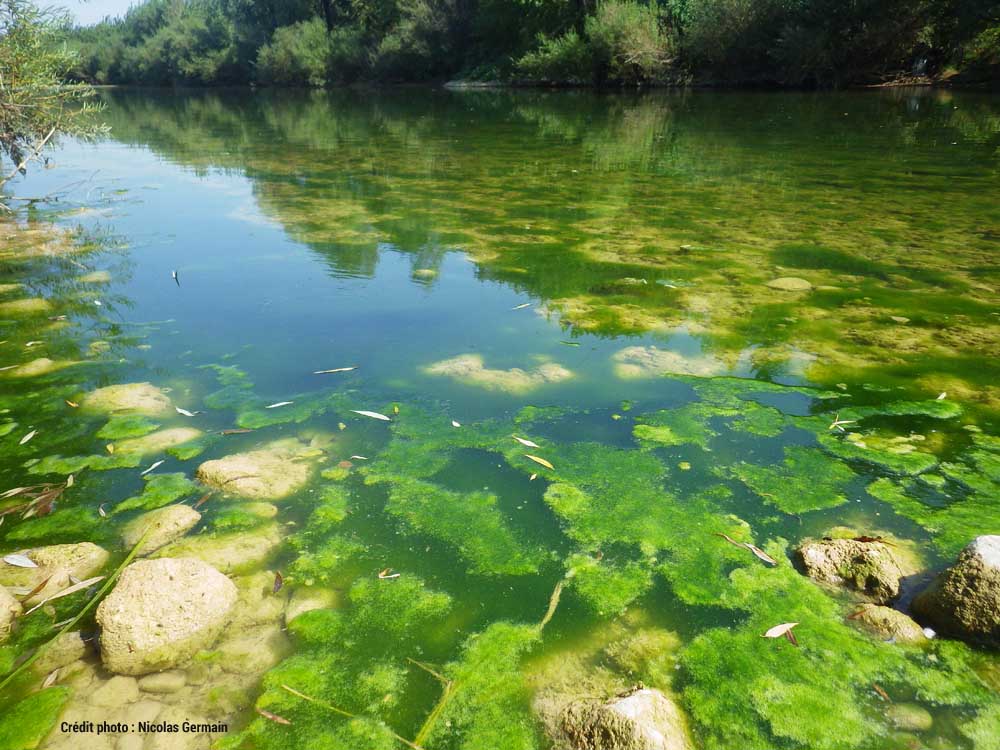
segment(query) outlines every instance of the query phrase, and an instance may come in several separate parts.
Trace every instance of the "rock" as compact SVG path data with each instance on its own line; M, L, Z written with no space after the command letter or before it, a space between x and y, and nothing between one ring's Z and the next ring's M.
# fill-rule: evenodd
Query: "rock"
M921 732L929 730L933 724L933 718L929 711L916 703L893 703L886 710L886 716L892 726L900 730Z
M232 455L221 459L207 461L200 466L197 472L198 479L207 486L255 500L274 500L284 498L303 488L307 484L313 469L308 463L298 461L309 448L293 437L270 443L258 450Z
M603 704L574 703L563 713L563 729L573 750L589 750L597 748L612 750L691 750L693 746L685 718L674 702L658 690L642 688Z
M574 373L559 364L550 362L540 364L530 371L519 368L513 368L506 370L485 368L481 354L466 354L435 363L423 369L428 374L449 377L464 383L481 387L487 390L511 393L524 393L547 384L560 382L574 377Z
M91 705L106 708L116 708L139 699L139 690L137 681L134 677L117 675L107 681L91 693L88 700Z
M126 548L130 549L136 545L145 532L149 532L137 553L140 557L147 555L180 538L200 521L202 515L189 506L181 504L176 504L145 513L128 523L122 528L121 535Z
M814 286L808 281L798 277L780 277L766 283L767 287L780 291L797 292L810 291Z
M38 658L32 666L34 672L42 676L46 676L54 670L67 666L86 657L89 651L89 647L78 630L58 635L41 650Z
M115 385L98 389L84 396L81 401L81 410L98 413L127 412L149 416L163 416L173 413L172 404L163 391L147 382Z
M289 623L300 615L312 610L340 607L341 599L339 592L333 589L314 587L300 586L293 590L285 612L285 623Z
M412 276L416 278L427 279L433 279L438 275L438 271L434 269L428 268L419 268L421 269L416 269L412 272Z
M79 364L79 362L70 360L53 360L48 358L42 357L33 360L7 371L3 372L2 375L7 378L18 378L35 377L52 373Z
M199 650L212 644L228 621L237 597L236 587L226 576L201 561L190 559L159 559L135 562L124 570L112 592L98 607L96 618L101 630L101 647L103 663L109 671L126 675L142 675L174 667L183 663Z
M885 640L891 639L898 643L913 644L925 643L927 638L923 630L918 623L903 613L890 607L872 605L864 608L853 620L864 626L866 629Z
M267 671L280 662L290 652L290 645L287 636L283 633L279 624L258 627L224 640L218 644L217 651L220 655L223 669L231 673L256 675Z
M0 643L3 643L9 635L14 621L19 614L23 611L23 607L4 587L0 586Z
M52 305L47 300L40 298L26 298L0 303L0 318L5 317L15 317L48 314L53 310Z
M139 688L144 692L158 694L168 694L177 692L185 687L186 681L186 673L181 670L170 670L168 671L156 673L145 676L139 679L138 684Z
M615 374L621 379L632 379L658 377L669 374L681 374L708 377L720 375L729 371L729 367L722 361L710 355L686 355L668 350L662 350L655 346L631 346L618 351L613 357Z
M225 534L203 534L179 540L157 551L154 557L188 557L202 561L227 574L237 574L260 568L282 544L283 538L280 528L277 523L269 523L253 529Z
M96 271L78 277L77 281L82 283L93 284L105 284L111 282L111 276L109 272L104 270Z
M926 590L916 597L913 603L914 612L920 617L929 621L939 632L962 638L996 645L1000 644L1000 535L979 536L960 553L955 564L938 576Z
M891 320L901 324L906 324L910 322L910 319L904 316L890 316Z
M865 594L873 601L880 604L889 603L899 595L899 581L905 574L899 561L888 544L881 542L863 542L850 539L824 539L817 541L805 541L796 552L796 557L808 576L822 583L845 586Z
M115 443L116 453L127 453L145 455L164 452L168 449L191 441L201 437L204 433L196 428L184 427L159 430L144 436L119 441Z
M278 623L283 620L288 597L288 590L282 587L278 592L274 592L275 570L259 570L253 574L233 578L238 590L238 600L228 632L249 629L260 625Z
M20 551L37 564L37 568L22 568L0 563L0 585L25 588L30 591L47 579L45 586L23 603L33 605L71 585L71 578L82 580L92 577L105 566L109 558L109 553L101 547L88 542L83 543L55 545Z

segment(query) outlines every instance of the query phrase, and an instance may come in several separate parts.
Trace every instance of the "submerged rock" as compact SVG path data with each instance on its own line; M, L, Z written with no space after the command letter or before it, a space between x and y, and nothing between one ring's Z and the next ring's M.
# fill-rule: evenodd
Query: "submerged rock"
M916 703L896 703L890 705L886 710L886 716L892 726L902 730L921 732L929 730L933 724L933 718L929 711Z
M899 595L900 580L905 574L901 563L888 544L878 541L864 542L851 539L824 539L804 542L796 552L796 557L808 576L822 583L845 586L863 593L876 603L883 604L890 602Z
M98 607L96 617L101 630L101 649L104 665L109 671L126 675L142 675L171 668L186 662L196 651L212 645L228 621L237 599L237 587L223 574L201 561L190 559L159 559L135 562L123 571L113 591Z
M671 374L682 374L709 377L726 373L729 369L725 363L711 355L685 355L671 350L662 350L655 346L631 346L618 351L613 357L615 374L619 377L625 379L651 378Z
M255 500L275 500L284 498L302 489L307 483L312 472L312 466L302 460L312 450L294 437L270 442L262 448L251 452L235 454L221 459L207 461L198 468L197 477L204 485Z
M128 549L134 547L148 530L150 530L137 553L140 556L145 556L180 538L200 521L202 515L189 506L180 504L163 507L143 514L125 525L122 529L122 539Z
M115 443L115 449L117 453L123 453L145 455L164 452L168 449L200 438L204 433L196 428L184 427L159 430L143 436L124 440Z
M47 314L51 312L53 308L50 302L41 298L26 298L0 303L0 317L14 317Z
M531 370L513 368L506 370L485 368L481 354L465 354L427 366L424 370L427 374L446 376L467 384L479 386L486 389L511 393L524 393L547 384L560 382L574 377L573 372L559 364L551 362L542 363Z
M60 634L42 648L37 659L32 666L33 671L42 677L46 676L54 670L71 664L85 657L90 650L80 631L72 631Z
M915 644L927 642L927 638L922 628L914 620L903 613L890 607L872 605L866 607L853 617L854 621L862 625L866 629L885 640L891 639L898 643Z
M36 377L52 373L81 363L71 360L53 360L45 357L41 357L4 372L1 374L7 378L19 378Z
M155 557L184 557L197 559L227 574L237 574L256 569L265 564L282 543L283 537L279 525L273 522L248 530L223 534L203 534L179 540L155 552Z
M936 578L929 587L914 600L913 607L917 615L927 620L941 632L958 637L1000 645L1000 535L985 535L977 538L960 553L955 564Z
M765 285L769 288L781 291L796 292L810 291L814 286L808 281L799 277L780 277L766 283Z
M336 589L317 587L301 586L294 589L289 599L285 615L286 624L290 623L297 617L307 612L322 609L339 607L341 603L341 595Z
M4 587L0 586L0 643L3 643L9 635L14 621L23 610L21 605Z
M173 412L173 407L169 399L162 390L147 382L109 386L87 393L81 401L81 407L84 411L106 413L125 411L148 416L163 416Z
M647 688L641 688L602 704L575 703L563 712L562 729L573 750L691 750L693 746L685 718L675 703L660 691Z
M93 543L86 542L75 544L62 544L20 551L38 566L34 568L16 567L0 562L0 585L23 588L31 591L45 581L45 585L23 603L32 605L45 599L72 585L74 579L79 580L90 578L100 571L108 561L110 553Z

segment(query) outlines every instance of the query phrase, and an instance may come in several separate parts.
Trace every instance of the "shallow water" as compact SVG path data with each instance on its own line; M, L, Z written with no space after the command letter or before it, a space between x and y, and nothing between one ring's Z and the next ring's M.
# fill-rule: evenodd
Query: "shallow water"
M920 574L905 582L901 604L977 534L1000 532L1000 322L997 261L1000 220L1000 99L987 95L914 91L830 94L714 93L626 95L416 90L319 94L103 91L112 136L98 144L68 144L20 189L22 196L63 191L33 216L80 229L81 251L34 257L0 255L0 283L23 283L0 299L49 298L45 314L0 307L0 367L46 358L71 365L47 375L2 370L0 488L76 478L46 518L5 517L0 551L89 539L124 557L118 528L135 510L102 516L163 473L194 474L202 462L298 436L310 481L278 505L277 526L242 512L239 498L213 495L185 553L267 532L282 542L261 558L239 559L229 573L285 576L280 598L304 588L333 589L342 604L296 618L273 671L210 672L205 684L238 693L197 710L233 728L215 739L225 747L402 747L396 734L429 748L544 748L530 700L581 668L610 696L637 681L674 693L704 748L989 748L1000 731L1000 661L995 654L938 638L922 648L883 642L846 621L860 597L819 588L793 570L789 552L808 535L890 535L921 558ZM196 417L173 413L152 421L206 433L172 452L108 453L103 418L63 405L100 386L147 381ZM31 615L3 656L11 661L84 603L79 594ZM899 731L879 690L931 712L931 728ZM107 676L93 666L85 682L65 674L70 711ZM796 620L799 646L759 638L768 627ZM761 546L780 562L772 569L715 533ZM359 716L350 721L284 691L283 684ZM559 581L565 586L552 620L537 630ZM788 276L806 281L798 291L767 286ZM6 699L14 702L39 685L23 680ZM179 499L191 505L204 490L187 484ZM254 706L292 721L287 725L253 714ZM56 728L43 747L67 741ZM451 681L443 686L414 659ZM108 270L110 282L80 276ZM389 423L350 410L382 412Z

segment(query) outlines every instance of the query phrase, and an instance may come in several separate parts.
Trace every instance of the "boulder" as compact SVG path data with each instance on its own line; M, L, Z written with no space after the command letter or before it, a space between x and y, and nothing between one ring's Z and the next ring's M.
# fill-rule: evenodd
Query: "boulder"
M173 408L169 399L162 390L147 382L124 384L104 387L87 394L81 399L81 407L83 411L98 413L127 412L149 416L163 416L173 413Z
M914 613L928 621L939 631L953 636L1000 646L1000 535L979 536L960 553L955 564L938 576L926 590L916 597L913 603Z
M273 500L285 498L301 489L307 484L312 472L312 467L301 460L309 448L295 438L273 441L260 449L251 452L235 454L221 459L207 461L200 466L196 477L207 486L254 500Z
M4 587L0 586L0 643L3 643L9 635L14 621L21 613L23 609L21 605Z
M121 533L125 546L131 550L148 530L148 534L137 553L140 557L147 555L180 538L200 521L201 514L189 506L180 504L163 507L143 514L125 525Z
M198 559L167 559L136 561L123 571L113 591L98 607L96 617L101 630L101 649L104 665L109 671L124 675L141 675L172 668L187 661L194 653L212 644L227 623L237 599L237 588L227 577Z
M675 703L659 690L639 688L605 703L594 704L583 702L572 704L563 712L562 729L574 750L690 750L693 746L685 718Z
M928 710L916 703L896 703L890 705L886 710L886 716L892 726L900 730L922 732L931 729L934 719Z
M204 433L196 428L186 427L177 427L159 430L144 436L119 441L115 443L115 453L145 455L162 453L168 449L191 441L200 438Z
M227 574L241 574L257 569L266 563L283 542L281 528L275 521L249 530L220 534L201 534L179 540L155 552L155 557L187 557L202 561Z
M799 277L780 277L766 283L767 287L775 290L793 292L799 292L810 291L814 286L808 281Z
M43 298L26 298L0 303L0 317L5 318L26 316L48 314L53 310L51 303Z
M880 604L889 603L899 595L900 580L905 574L900 560L894 553L891 546L881 541L864 542L853 539L806 540L796 551L796 559L808 576L820 582L854 589Z
M79 364L79 362L70 360L53 360L46 357L41 357L30 361L12 369L2 373L5 378L22 378L35 377L45 375Z
M856 615L851 618L867 630L884 640L892 640L898 643L917 644L926 642L927 638L919 624L903 613L890 607L874 605L870 605L865 607Z
M300 586L293 590L288 602L287 608L284 615L286 624L290 623L297 617L307 612L320 609L337 608L341 605L341 594L334 589L320 587Z
M25 589L24 594L34 589L47 579L45 585L23 603L33 605L73 584L73 580L83 580L91 577L104 568L109 558L109 552L94 544L86 543L55 545L20 551L38 566L34 568L15 567L0 561L0 585Z
M58 635L41 649L38 657L32 666L33 671L40 676L46 676L54 670L67 666L86 657L89 651L88 646L80 631L72 631Z

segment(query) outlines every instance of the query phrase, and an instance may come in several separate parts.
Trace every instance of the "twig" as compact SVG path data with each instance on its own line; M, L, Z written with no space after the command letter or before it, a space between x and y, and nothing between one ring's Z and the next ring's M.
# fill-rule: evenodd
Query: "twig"
M545 615L539 625L539 630L543 630L550 621L554 615L559 603L565 579L561 579L556 585L550 598L548 608Z

